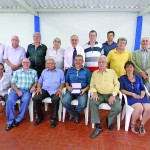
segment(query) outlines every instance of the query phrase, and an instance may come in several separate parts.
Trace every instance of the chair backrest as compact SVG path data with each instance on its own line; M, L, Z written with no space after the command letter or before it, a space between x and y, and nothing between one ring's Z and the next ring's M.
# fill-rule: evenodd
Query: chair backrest
M150 95L150 94L146 86L144 84L146 94L149 99Z

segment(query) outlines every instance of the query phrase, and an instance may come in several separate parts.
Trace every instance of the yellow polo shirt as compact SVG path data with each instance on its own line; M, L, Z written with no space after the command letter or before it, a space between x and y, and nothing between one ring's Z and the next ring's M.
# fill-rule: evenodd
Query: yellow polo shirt
M111 50L108 54L107 59L108 57L108 61L110 64L110 69L113 69L116 73L118 76L119 79L120 77L121 76L126 74L126 72L124 68L125 63L130 60L131 60L131 55L129 51L127 50L123 50L125 51L121 53L121 54L117 52L117 50L115 49L113 50Z
M114 70L110 69L106 69L102 74L99 70L97 70L93 72L90 84L90 90L93 94L93 92L97 92L101 94L112 94L116 96L118 94L120 86L120 84L118 80L117 76Z

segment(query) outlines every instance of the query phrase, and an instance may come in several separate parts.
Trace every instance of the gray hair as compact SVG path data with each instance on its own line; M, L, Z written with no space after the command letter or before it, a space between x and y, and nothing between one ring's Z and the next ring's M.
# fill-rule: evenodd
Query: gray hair
M104 62L108 62L108 60L106 56L104 55L103 55L98 58L98 62L102 59L106 61Z
M147 39L149 42L150 40L148 37L144 37L141 39L141 43L144 39Z
M37 34L38 35L41 37L41 34L39 32L35 32L34 34L33 32L33 36Z
M48 61L53 61L56 65L55 59L53 58L49 58L45 61L47 62Z

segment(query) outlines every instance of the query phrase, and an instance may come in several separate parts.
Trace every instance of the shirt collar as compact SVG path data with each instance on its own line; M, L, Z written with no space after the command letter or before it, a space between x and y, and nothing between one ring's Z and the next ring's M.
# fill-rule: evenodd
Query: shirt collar
M58 71L59 70L55 67L54 71ZM46 70L51 72L53 71L51 71L47 68Z
M31 71L30 67L27 73L30 73ZM20 69L22 70L20 71L25 72L23 68Z
M148 52L148 49L146 50L141 49L142 52Z
M42 43L40 43L40 46L42 46ZM33 42L32 45L34 45L35 46Z
M20 45L19 47L19 44L17 48L14 48L11 44L11 48L17 50L19 50Z
M111 45L115 43L114 41L110 44L108 44L108 41L106 41L105 44L109 45Z
M106 68L104 72L109 72L109 69ZM98 73L100 73L99 68L97 72Z
M118 53L117 49L115 47L114 52L117 53ZM124 50L123 53L126 53L128 51Z

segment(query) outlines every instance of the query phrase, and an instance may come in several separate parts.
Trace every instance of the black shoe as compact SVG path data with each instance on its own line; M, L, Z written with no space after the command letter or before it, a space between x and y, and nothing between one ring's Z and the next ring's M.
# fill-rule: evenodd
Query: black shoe
M50 126L52 127L50 128L55 128L56 126L56 121L55 120L51 120Z
M13 127L12 124L7 124L5 130L8 131Z
M43 120L43 118L40 118L36 119L36 120L34 124L36 126L38 126Z
M19 121L18 123L15 119L12 124L13 127L17 127L19 125Z
M91 138L95 138L96 137L100 134L101 134L103 130L101 129L103 128L96 128L92 133L90 136Z
M74 123L78 124L80 121L80 114L78 113L79 114L75 117L74 118Z
M72 121L74 120L74 117L70 114L69 120Z
M112 124L108 125L108 118L106 118L106 122L108 130L112 131L114 128Z

